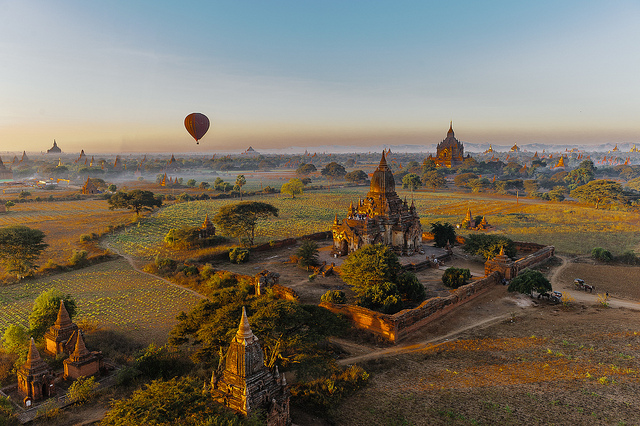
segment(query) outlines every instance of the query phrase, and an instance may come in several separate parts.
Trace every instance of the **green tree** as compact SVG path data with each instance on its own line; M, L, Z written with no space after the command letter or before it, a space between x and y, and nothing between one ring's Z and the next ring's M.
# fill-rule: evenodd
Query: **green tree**
M100 424L107 426L134 425L145 425L232 426L255 425L259 424L257 419L253 418L245 419L238 416L233 412L214 402L210 395L203 392L203 383L201 379L190 377L181 377L168 380L157 380L134 392L130 397L114 401Z
M191 188L195 187L196 185L196 180L194 179L189 179L188 181L187 179L186 185Z
M474 173L468 173L463 173L459 174L454 177L454 185L458 187L466 187L470 179L478 179L478 175Z
M422 182L423 182L425 186L431 187L434 192L437 189L446 187L446 180L442 174L439 171L435 170L434 171L430 171L424 174L422 178Z
M458 268L450 267L444 273L442 277L442 281L445 286L455 289L468 283L471 278L471 274L469 269Z
M436 247L446 247L447 243L452 247L455 243L456 239L456 234L455 229L453 225L449 223L444 223L436 222L431 224L431 232L434 236L435 244Z
M428 172L437 170L437 167L433 159L425 159L421 167L421 171L423 175L427 173Z
M308 175L317 171L317 168L312 164L306 164L302 163L296 170L296 173L303 176L308 176Z
M640 177L637 177L627 182L625 186L631 189L636 191L640 191Z
M28 191L24 190L20 192L18 196L20 199L24 199L29 197L32 194Z
M495 256L499 254L501 248L504 248L505 254L510 257L515 257L516 253L516 249L513 241L503 236L484 234L472 234L465 238L465 243L463 247L464 251L473 255L480 255L486 260L494 258Z
M306 239L301 242L301 244L296 253L299 258L299 264L304 267L308 269L310 266L314 266L318 264L318 257L319 253L318 248L318 244L312 240Z
M368 180L368 176L364 171L360 170L356 170L346 174L344 177L347 181L355 183L362 183L367 181Z
M108 202L110 206L109 209L129 209L135 211L138 216L141 210L153 210L154 207L160 207L162 204L162 200L154 196L153 192L149 191L136 189L128 192L120 191L109 198Z
M60 300L64 301L65 307L71 319L76 315L76 303L74 298L68 294L64 294L59 290L52 288L41 293L35 300L31 314L29 316L29 323L31 336L35 339L41 338L49 327L55 323L60 307Z
M30 338L29 331L22 326L18 324L11 324L5 331L2 340L2 345L7 352L16 353L20 351L26 351L30 342Z
M225 234L238 237L241 243L243 238L248 245L254 245L255 229L258 220L263 220L271 216L278 217L278 209L270 204L261 202L242 202L237 204L231 204L223 206L212 220Z
M72 383L67 392L67 396L69 399L77 404L81 404L90 400L92 397L99 384L95 381L95 377L89 378L82 376L76 380Z
M484 178L480 178L476 179L470 179L467 184L468 187L472 189L472 192L480 192L484 189L490 186L490 183L488 179Z
M244 175L238 175L236 178L234 190L236 186L237 187L239 192L240 192L240 197L242 201L243 190L242 192L242 187L247 183L246 179Z
M347 173L344 167L336 162L331 162L324 167L321 171L321 175L328 179L330 183L337 179L344 177Z
M525 180L523 183L524 189L530 197L531 196L532 196L538 192L540 186L537 180Z
M304 184L300 179L296 178L292 178L287 182L282 185L281 189L281 193L290 194L294 199L296 194L302 194L304 189Z
M344 292L339 290L329 290L321 296L321 301L330 303L339 304L346 304L346 296Z
M115 192L117 190L117 186L114 184L110 184L107 189L111 192Z
M424 288L414 275L403 271L397 256L388 246L381 244L367 245L350 254L341 266L341 277L347 284L351 286L357 298L357 304L373 309L388 313L396 312L402 308L402 299L404 298L415 301L422 301L425 295Z
M551 283L546 279L542 273L530 269L526 269L512 280L508 287L508 292L518 292L524 294L532 294L534 290L539 293L544 293L552 290Z
M624 201L622 185L616 182L605 180L595 180L578 187L571 191L570 196L586 203L594 203L597 210L601 204L612 203L616 201Z
M591 252L591 256L595 259L604 262L610 262L614 259L610 251L600 247L595 247Z
M15 225L0 229L0 260L3 264L8 272L15 273L18 279L20 279L36 268L35 262L39 257L42 252L49 245L44 242L45 235L44 232L21 225Z
M209 182L203 181L199 183L199 188L205 190L209 188L210 186Z
M9 211L9 208L15 206L15 203L12 201L7 201L5 204L6 210Z
M420 178L417 174L413 173L409 173L402 178L402 188L406 189L410 189L412 195L414 191L422 186L422 182Z

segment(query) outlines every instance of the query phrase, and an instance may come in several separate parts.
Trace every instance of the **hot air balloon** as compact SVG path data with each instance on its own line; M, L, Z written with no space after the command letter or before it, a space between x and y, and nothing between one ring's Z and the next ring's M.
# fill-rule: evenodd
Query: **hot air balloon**
M186 117L184 122L186 130L188 131L191 136L195 139L197 144L199 144L199 140L205 135L209 128L210 124L209 120L204 114L198 113L191 113Z

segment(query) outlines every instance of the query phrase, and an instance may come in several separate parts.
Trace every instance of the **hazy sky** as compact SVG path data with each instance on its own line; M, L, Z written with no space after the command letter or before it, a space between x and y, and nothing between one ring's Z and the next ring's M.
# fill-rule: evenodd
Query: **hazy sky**
M63 151L111 152L118 151L210 151L246 148L250 143L255 149L333 144L433 144L444 138L451 119L457 136L463 141L481 143L567 143L640 142L640 1L348 1L312 0L152 1L0 0L0 150L46 151L55 137ZM200 111L211 119L211 129L198 146L182 127L185 115Z

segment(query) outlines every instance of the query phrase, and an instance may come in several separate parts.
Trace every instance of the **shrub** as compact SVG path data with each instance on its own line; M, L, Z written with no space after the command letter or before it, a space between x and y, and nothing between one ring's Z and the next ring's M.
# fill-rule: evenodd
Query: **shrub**
M445 286L455 289L466 284L471 278L471 274L469 269L457 268L450 267L446 270L442 277L442 281Z
M316 242L311 240L306 239L302 241L300 248L295 252L299 259L298 263L303 267L307 268L307 270L309 266L315 266L318 262L318 246Z
M330 290L321 296L321 301L324 302L332 303L337 304L345 304L346 302L346 297L344 292L339 290Z
M236 247L229 252L229 256L231 263L242 264L240 263L245 263L249 258L249 250L247 249Z
M81 234L80 237L80 241L83 242L87 242L92 240L93 238L94 237L90 234Z
M452 247L455 243L456 237L455 228L449 223L444 223L436 222L431 224L431 232L433 233L436 247L446 247L448 242Z
M551 284L544 276L541 272L533 270L527 268L510 282L508 289L509 292L519 292L525 294L532 294L534 290L539 293L544 293L552 290Z
M402 308L402 299L397 287L396 284L389 282L377 283L368 287L363 295L358 298L358 305L388 314L393 314L400 311Z
M95 390L99 384L96 382L94 377L87 378L82 376L75 381L71 384L68 390L67 395L69 399L77 404L81 404L88 401L92 397Z
M85 266L89 263L87 258L89 253L85 250L73 250L73 254L71 256L68 261L69 267L81 267Z
M158 269L158 271L165 273L172 272L176 269L177 263L177 262L172 259L168 258L163 258L158 255L157 255L155 259L155 265Z
M597 247L592 250L591 255L593 258L599 261L604 262L610 262L614 259L610 251L600 247Z
M426 293L424 287L413 273L409 272L406 272L401 275L398 278L397 286L399 291L404 298L414 301L418 302L422 301L426 297Z
M618 255L617 260L623 263L631 265L637 265L640 261L640 260L633 250L629 250L624 252L619 256Z

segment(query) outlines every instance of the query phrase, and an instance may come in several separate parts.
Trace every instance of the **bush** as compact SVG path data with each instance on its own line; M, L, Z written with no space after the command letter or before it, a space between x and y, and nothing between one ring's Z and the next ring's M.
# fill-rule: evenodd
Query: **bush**
M413 273L409 272L406 272L401 275L398 278L397 286L399 291L404 298L417 302L421 302L426 296L425 288L424 287Z
M71 384L68 390L67 395L69 399L77 404L81 404L90 400L93 394L99 383L95 382L95 378L93 377L88 378L81 376L75 381Z
M446 270L442 277L442 281L444 285L451 288L456 289L466 284L471 278L471 274L469 269L457 268L450 267Z
M345 304L346 302L346 297L344 292L339 290L330 290L321 296L321 301L324 302L332 303L337 304Z
M544 293L552 290L552 287L550 283L541 272L526 268L523 272L513 279L509 285L508 290L510 292L516 291L525 294L532 294L533 290L539 293Z
M456 236L455 229L451 223L445 223L436 222L431 224L431 232L433 233L435 242L435 246L441 248L446 247L448 242L451 247L455 244Z
M393 314L399 312L402 308L402 297L395 283L388 282L383 283L377 283L367 287L365 293L358 298L357 304L361 306L388 314Z
M516 253L516 250L514 242L508 238L496 235L480 234L471 234L466 239L463 249L464 251L473 255L481 255L486 260L494 258L499 253L501 248L504 248L505 254L509 257L515 257Z
M629 250L624 252L619 256L615 259L623 263L630 265L636 265L640 263L640 260L633 250Z
M83 242L87 242L92 240L93 239L93 235L91 234L81 234L80 237L80 241Z
M241 264L246 262L249 258L249 250L247 249L236 247L229 252L229 256L231 263Z
M314 266L318 264L318 246L316 242L311 240L306 239L302 241L300 248L295 252L299 259L298 263L303 267L307 268L307 270L309 266Z
M85 266L89 263L87 258L89 253L85 250L73 250L73 254L71 256L68 261L68 265L71 267L81 267Z
M163 258L158 255L157 255L155 259L155 265L157 268L159 272L166 273L172 272L176 269L177 265L177 262L172 259L168 258Z
M591 255L593 258L599 261L604 262L610 262L614 259L610 251L600 247L597 247L592 250Z

